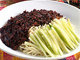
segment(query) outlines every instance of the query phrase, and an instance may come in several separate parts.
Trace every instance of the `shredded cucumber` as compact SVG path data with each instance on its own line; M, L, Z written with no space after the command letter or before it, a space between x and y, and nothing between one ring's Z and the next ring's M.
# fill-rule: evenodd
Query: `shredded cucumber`
M64 18L60 18L62 19L55 19L52 21L50 21L52 22L47 25L46 23L44 26L31 27L30 31L29 38L32 43L33 44L29 44L34 46L33 47L37 48L39 51L39 47L40 49L43 53L45 57L54 57L68 53L74 49L77 48L78 44L79 46L80 39L74 31L74 29L69 19L67 20ZM29 53L31 53L30 51Z

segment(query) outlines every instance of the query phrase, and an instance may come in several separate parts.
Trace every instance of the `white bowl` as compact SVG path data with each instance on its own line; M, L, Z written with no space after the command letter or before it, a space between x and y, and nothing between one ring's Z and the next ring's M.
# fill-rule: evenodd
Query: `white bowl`
M5 8L1 11L0 12L0 29L8 20L9 18L10 20L11 15L13 17L21 13L25 10L30 11L34 9L43 9L56 11L62 14L63 16L71 19L71 22L79 28L80 24L80 10L79 9L68 4L58 2L54 1L22 1L24 2L20 2L9 6ZM48 60L52 59L55 60L56 59L60 59L65 58L74 54L78 52L79 52L80 48L80 46L76 49L73 51L72 51L69 53L68 54L56 57L47 58L43 57L37 57L26 55L22 53L11 49L3 44L1 40L0 41L0 49L1 49L9 54L11 54L11 55L23 58L28 59L42 59L40 60L45 59L43 60L50 59Z

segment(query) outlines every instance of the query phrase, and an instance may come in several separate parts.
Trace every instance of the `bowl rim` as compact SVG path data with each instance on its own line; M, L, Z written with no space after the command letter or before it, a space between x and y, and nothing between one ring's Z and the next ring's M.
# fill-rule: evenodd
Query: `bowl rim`
M78 49L76 49L73 53L64 55L65 56L55 57L50 57L46 58L44 57L40 57L28 56L30 55L23 56L16 54L13 53L7 50L8 49L5 50L3 46L2 48L0 43L0 49L4 51L5 52L6 52L11 55L15 56L26 59L44 59L42 60L47 59L60 59L73 55L78 52L79 52L80 48L79 50L80 46L79 45ZM25 3L36 2L34 3L41 2L56 2L54 3L65 5L75 9L80 12L80 9L77 8L68 4L63 3L55 1L23 1L21 2L20 2L10 5L6 7L2 10L1 9L0 13L5 10L7 9L5 8L9 8L11 6L23 3L27 2ZM1 40L0 42L2 42Z

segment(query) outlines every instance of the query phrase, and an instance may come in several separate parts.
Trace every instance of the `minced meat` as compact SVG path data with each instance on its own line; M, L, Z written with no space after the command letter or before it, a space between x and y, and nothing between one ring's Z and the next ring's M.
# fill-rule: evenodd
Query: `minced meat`
M55 12L57 11L48 10L50 11L46 10L42 10L44 9L38 10L34 9L33 11L29 12L25 11L21 14L19 14L19 15L15 17L11 17L11 19L7 21L7 24L1 28L0 27L1 39L2 40L4 44L11 48L15 50L17 50L20 45L25 41L29 41L28 36L28 31L31 26L37 26L47 24L51 22L51 20L55 19L53 18L58 18L58 19L64 16L60 15L60 13Z

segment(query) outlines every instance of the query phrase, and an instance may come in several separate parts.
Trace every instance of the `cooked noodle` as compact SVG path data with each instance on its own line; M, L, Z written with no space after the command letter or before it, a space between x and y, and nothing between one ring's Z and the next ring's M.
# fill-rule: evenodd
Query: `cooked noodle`
M28 54L34 56L45 56L41 50L36 46L30 42L24 42L20 47L19 49L21 49L19 50L26 54Z

